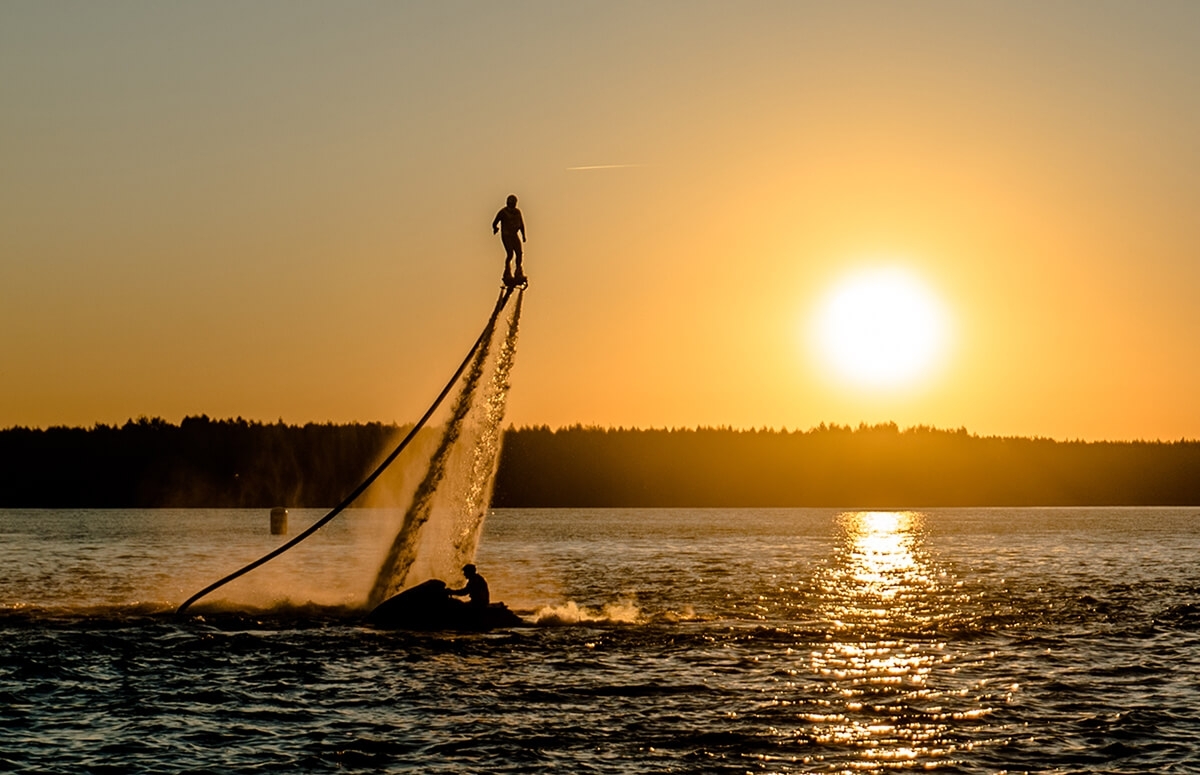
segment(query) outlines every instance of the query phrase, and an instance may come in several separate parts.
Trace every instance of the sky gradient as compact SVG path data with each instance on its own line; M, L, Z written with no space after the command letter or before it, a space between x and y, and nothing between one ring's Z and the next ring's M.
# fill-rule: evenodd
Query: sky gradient
M1191 2L917 3L695 2L263 3L2 3L0 16L0 427L119 423L130 417L238 416L267 421L412 421L423 411L483 325L496 294L504 253L489 224L508 193L518 194L527 225L528 290L509 410L513 424L810 428L820 423L930 425L988 434L1113 440L1200 438L1200 143L1200 4ZM839 277L870 267L897 267L920 278L945 306L950 344L938 366L908 389L866 390L837 381L809 343L812 316Z

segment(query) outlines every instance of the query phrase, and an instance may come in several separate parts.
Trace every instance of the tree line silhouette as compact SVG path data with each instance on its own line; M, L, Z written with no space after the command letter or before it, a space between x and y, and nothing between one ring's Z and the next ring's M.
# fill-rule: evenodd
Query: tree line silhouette
M921 426L902 430L889 423L869 426L822 425L806 431L742 430L727 428L657 429L524 427L506 430L492 505L499 507L876 507L1130 505L1200 505L1200 441L1091 442L1011 437L988 437ZM131 420L120 426L0 430L0 507L329 507L341 500L374 466L407 428L383 423L285 425L198 416L175 425L159 418Z
M809 431L738 430L720 427L685 430L602 429L577 426L564 429L526 428L506 435L494 500L495 506L526 506L877 507L1128 505L1200 505L1200 442L1062 442L1044 438L980 437L963 430L941 430L923 426L901 430L893 423L854 427L823 424Z
M55 427L44 430L17 428L0 431L0 505L8 507L149 507L249 507L334 505L367 475L393 437L398 427L379 423L346 425L316 424L296 426L235 420L215 420L201 416L184 418L178 426L159 418L131 420L120 426L97 425L90 429Z

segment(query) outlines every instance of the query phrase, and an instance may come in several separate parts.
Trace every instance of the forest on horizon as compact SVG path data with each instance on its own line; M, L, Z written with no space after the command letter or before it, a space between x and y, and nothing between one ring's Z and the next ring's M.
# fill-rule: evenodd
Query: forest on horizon
M717 428L665 429L510 427L505 433L493 500L494 507L792 507L893 508L1002 506L1200 505L1200 441L1088 442L1016 437L988 437L921 426L904 429L890 424L818 427L804 431ZM87 428L0 429L0 508L328 507L337 503L366 476L409 428L379 423L286 425L204 417L185 417L177 426L158 417Z

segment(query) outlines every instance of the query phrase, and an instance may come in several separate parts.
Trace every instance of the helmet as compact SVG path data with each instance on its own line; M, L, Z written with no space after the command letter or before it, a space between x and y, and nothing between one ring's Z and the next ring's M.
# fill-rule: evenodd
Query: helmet
M462 571L465 576L470 576L475 574L476 570L476 566L473 564L468 564L463 567Z
M516 196L510 194L507 198L506 202L508 206L515 206L518 200Z

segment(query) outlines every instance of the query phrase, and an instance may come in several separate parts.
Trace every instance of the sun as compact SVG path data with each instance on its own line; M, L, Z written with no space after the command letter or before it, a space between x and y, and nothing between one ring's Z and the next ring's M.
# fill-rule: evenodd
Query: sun
M888 267L863 270L844 277L831 288L816 311L812 331L816 348L824 362L840 380L865 388L897 388L909 386L930 375L945 351L948 338L948 323L943 304L917 276L903 269Z

